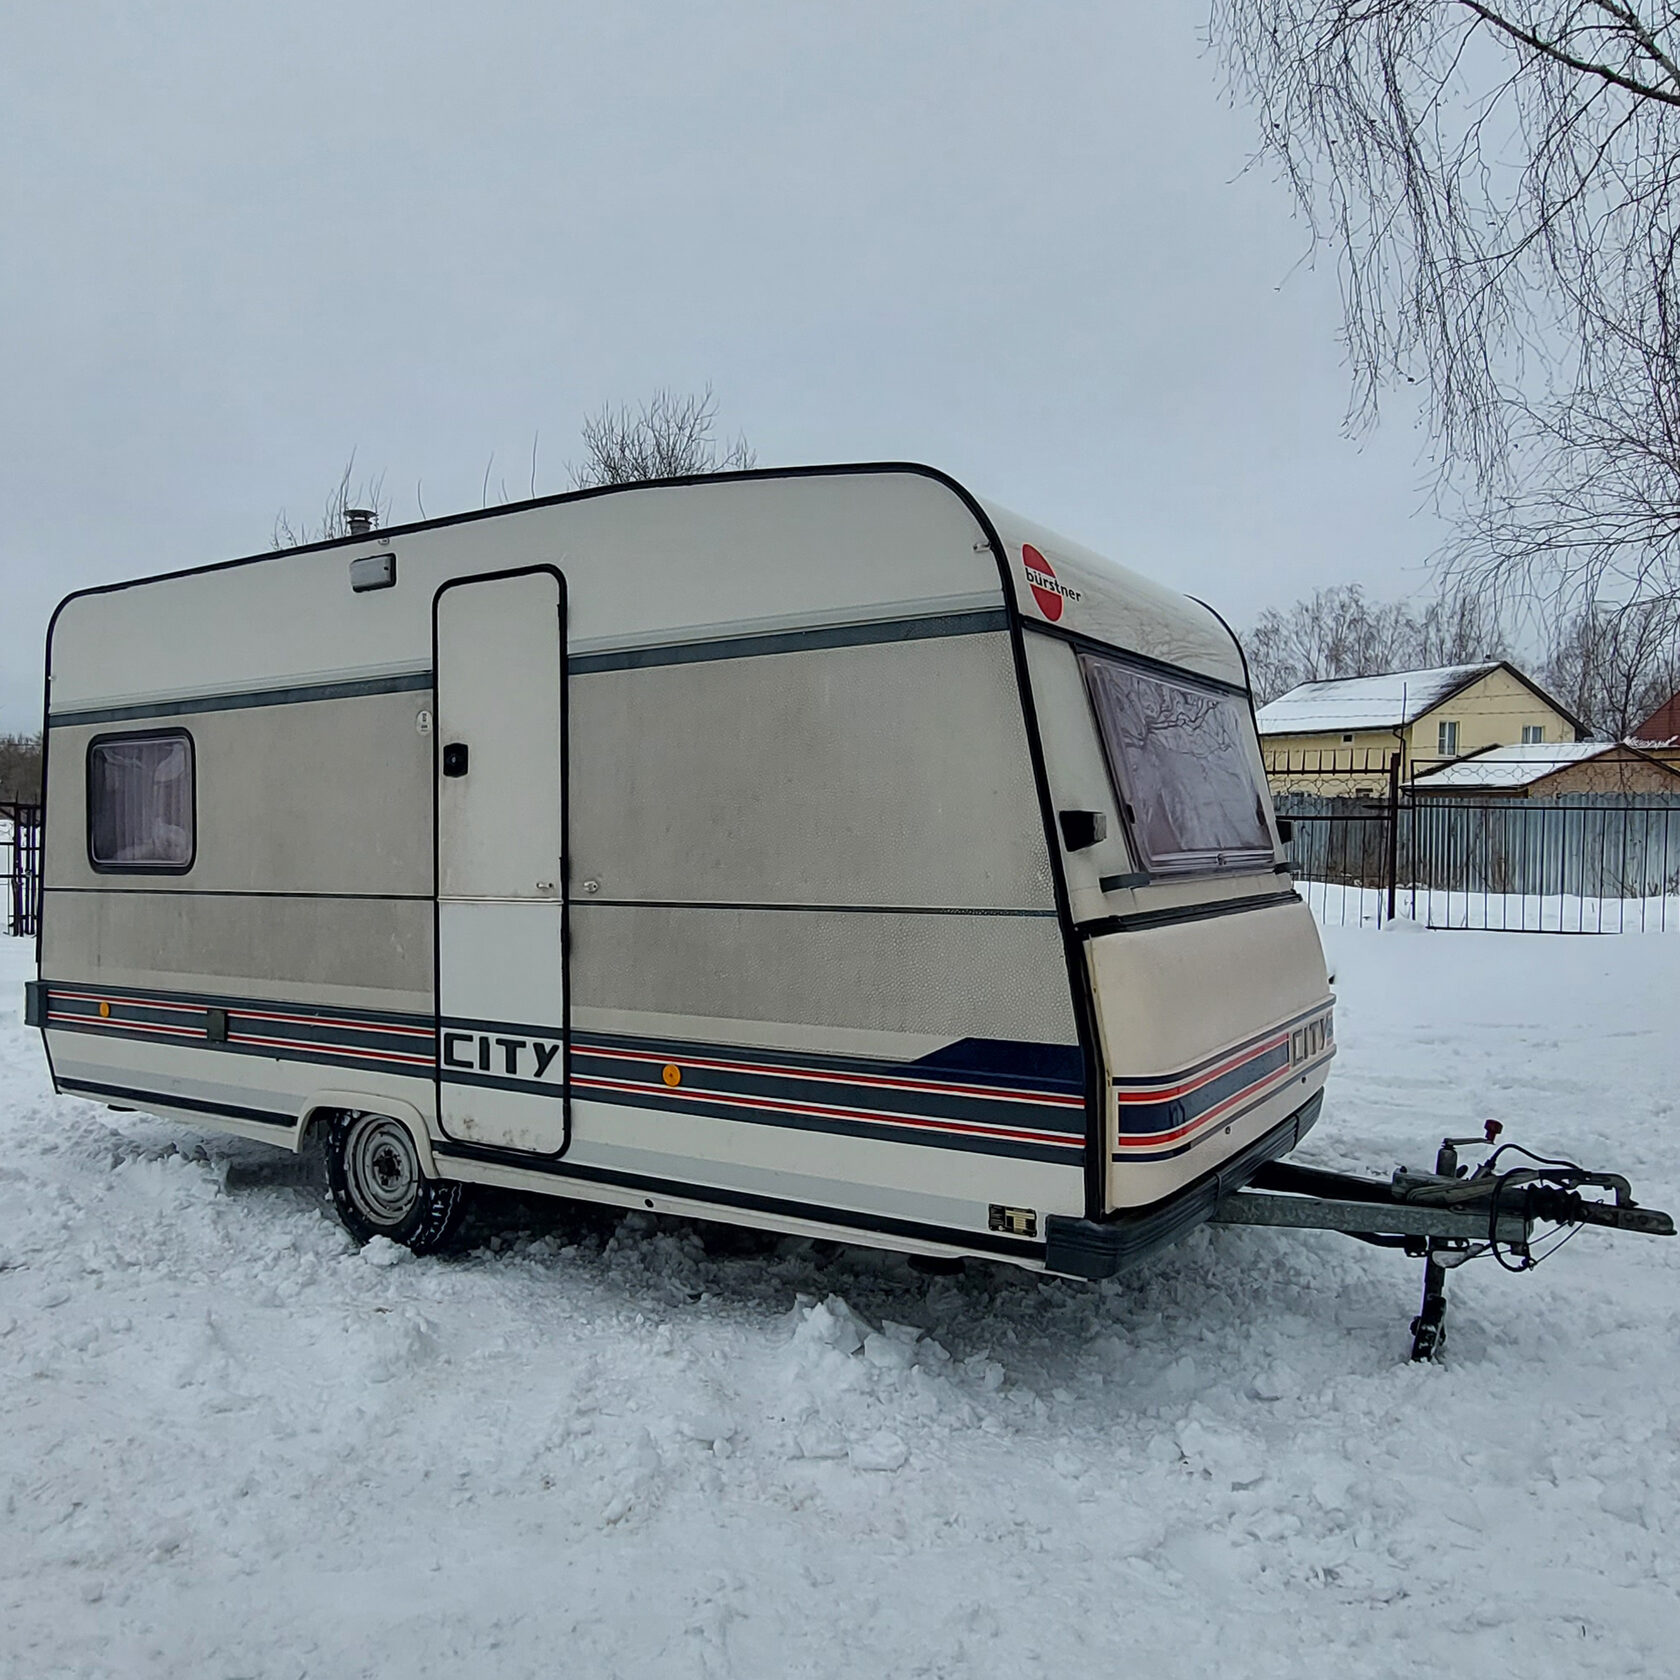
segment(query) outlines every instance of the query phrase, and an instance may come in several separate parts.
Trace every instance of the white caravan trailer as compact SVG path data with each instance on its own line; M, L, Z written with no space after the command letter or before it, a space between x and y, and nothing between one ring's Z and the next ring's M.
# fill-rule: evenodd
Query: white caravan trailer
M39 975L29 991L58 1089L298 1148L323 1135L336 1201L351 1230L433 1247L447 1236L466 1184L485 1183L941 1255L997 1257L1061 1273L1101 1277L1191 1228L1314 1124L1333 1043L1325 962L1281 858L1238 644L1217 614L988 503L923 466L873 465L739 474L579 493L73 594L55 612L47 643L48 786Z

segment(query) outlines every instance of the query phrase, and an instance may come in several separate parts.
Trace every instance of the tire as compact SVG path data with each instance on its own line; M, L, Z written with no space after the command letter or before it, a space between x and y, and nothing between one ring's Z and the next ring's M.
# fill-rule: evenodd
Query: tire
M458 1182L426 1177L410 1129L392 1117L366 1112L341 1112L334 1116L328 1130L325 1153L330 1193L340 1220L359 1244L381 1235L421 1255L447 1248L464 1211L465 1187Z

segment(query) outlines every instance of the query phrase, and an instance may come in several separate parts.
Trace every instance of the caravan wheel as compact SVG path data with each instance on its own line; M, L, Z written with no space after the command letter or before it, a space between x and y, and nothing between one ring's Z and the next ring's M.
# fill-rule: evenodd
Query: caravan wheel
M426 1177L409 1128L391 1117L352 1111L335 1115L328 1134L326 1154L330 1191L340 1220L359 1243L382 1235L419 1253L433 1252L447 1245L460 1220L465 1189L460 1183Z

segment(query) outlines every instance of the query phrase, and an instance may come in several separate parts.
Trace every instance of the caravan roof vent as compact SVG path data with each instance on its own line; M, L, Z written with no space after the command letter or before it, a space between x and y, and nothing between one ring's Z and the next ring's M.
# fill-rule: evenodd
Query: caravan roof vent
M366 536L375 528L377 518L375 510L359 508L345 508L344 515L347 525L347 534L351 536Z

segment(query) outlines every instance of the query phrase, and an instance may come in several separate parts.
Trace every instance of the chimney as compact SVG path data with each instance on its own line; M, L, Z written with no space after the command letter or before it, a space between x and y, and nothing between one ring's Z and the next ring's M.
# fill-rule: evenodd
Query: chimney
M374 510L361 508L346 508L344 511L349 535L356 537L368 535L374 529L376 522L376 514Z

